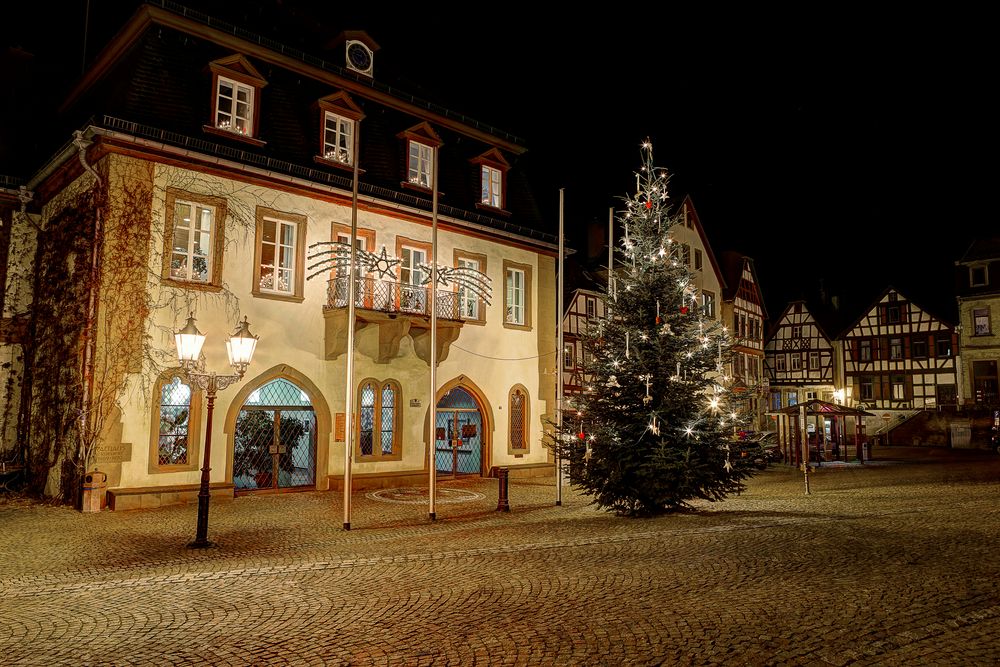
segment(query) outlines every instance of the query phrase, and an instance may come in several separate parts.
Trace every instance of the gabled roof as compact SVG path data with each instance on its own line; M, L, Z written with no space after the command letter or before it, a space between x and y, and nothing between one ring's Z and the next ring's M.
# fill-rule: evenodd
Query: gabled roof
M978 239L972 242L963 255L956 263L962 263L986 260L1000 260L1000 237L993 237L985 239Z
M742 280L742 274L744 266L748 266L760 298L760 305L763 319L767 322L768 318L765 302L762 293L759 279L752 258L735 251L722 251L721 256L722 273L725 279L725 286L723 292L723 300L731 301L735 298Z
M859 409L827 402L816 399L810 399L810 400L775 411L773 411L769 414L779 414L796 415L800 414L804 407L806 415L821 415L858 416L875 416L871 413Z
M928 309L918 302L910 298L891 285L883 290L867 307L863 309L855 319L848 325L841 330L837 336L838 339L844 337L862 321L871 311L875 309L885 296L892 292L894 292L906 301L915 305L939 321L953 328L955 324L946 319L941 317L933 311Z
M690 195L685 195L682 200L681 205L681 212L685 206L690 209L690 213L693 218L694 226L698 233L721 288L725 294L727 284L718 260L714 252L706 234L692 199Z
M796 304L800 304L805 312L808 313L824 338L831 342L835 340L827 333L827 329L809 306L807 302L803 300L795 300L788 303L783 311L770 328L765 341L765 345L773 338L780 326L786 315L793 309Z

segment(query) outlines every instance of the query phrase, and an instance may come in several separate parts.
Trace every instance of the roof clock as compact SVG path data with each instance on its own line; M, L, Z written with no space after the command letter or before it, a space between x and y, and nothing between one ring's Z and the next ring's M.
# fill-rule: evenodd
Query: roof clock
M349 69L368 76L372 76L373 68L373 52L367 45L360 41L356 40L347 40L346 45L346 58L348 70Z

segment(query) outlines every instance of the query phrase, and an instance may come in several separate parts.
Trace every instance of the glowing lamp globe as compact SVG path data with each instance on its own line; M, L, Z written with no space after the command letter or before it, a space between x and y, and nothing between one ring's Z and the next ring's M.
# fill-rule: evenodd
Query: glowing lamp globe
M198 362L205 337L195 326L195 320L192 313L189 317L184 328L179 331L175 334L175 340L178 358L182 365L187 364L193 364Z

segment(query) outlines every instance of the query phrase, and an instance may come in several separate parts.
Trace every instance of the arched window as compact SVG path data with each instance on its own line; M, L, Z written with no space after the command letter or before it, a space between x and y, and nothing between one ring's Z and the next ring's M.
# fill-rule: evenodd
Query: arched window
M149 463L149 472L170 472L197 469L197 458L200 441L201 391L189 384L181 370L173 369L161 375L154 387L154 402L151 413L151 437Z
M508 454L523 454L529 452L529 405L527 389L522 385L518 384L511 388L508 398L509 408L508 414L509 423Z
M369 378L361 382L358 392L359 412L356 453L360 460L401 460L400 434L401 430L401 396L400 385L394 380L381 381Z

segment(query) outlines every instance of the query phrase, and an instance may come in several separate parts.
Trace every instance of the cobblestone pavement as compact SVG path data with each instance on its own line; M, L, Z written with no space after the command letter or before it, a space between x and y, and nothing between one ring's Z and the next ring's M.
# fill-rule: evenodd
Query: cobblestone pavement
M209 536L218 545L208 550L188 550L196 525L196 505L94 515L12 499L0 503L0 664L7 665L873 665L997 665L1000 657L1000 458L983 452L928 450L904 458L902 449L883 449L871 465L825 465L811 476L811 495L805 495L801 472L777 465L751 479L746 492L720 503L699 503L695 510L654 519L622 519L598 510L567 486L557 507L552 480L511 480L511 513L497 513L497 480L441 482L449 502L438 503L435 523L413 491L353 497L352 531L342 530L342 494L313 492L244 497L211 505Z

